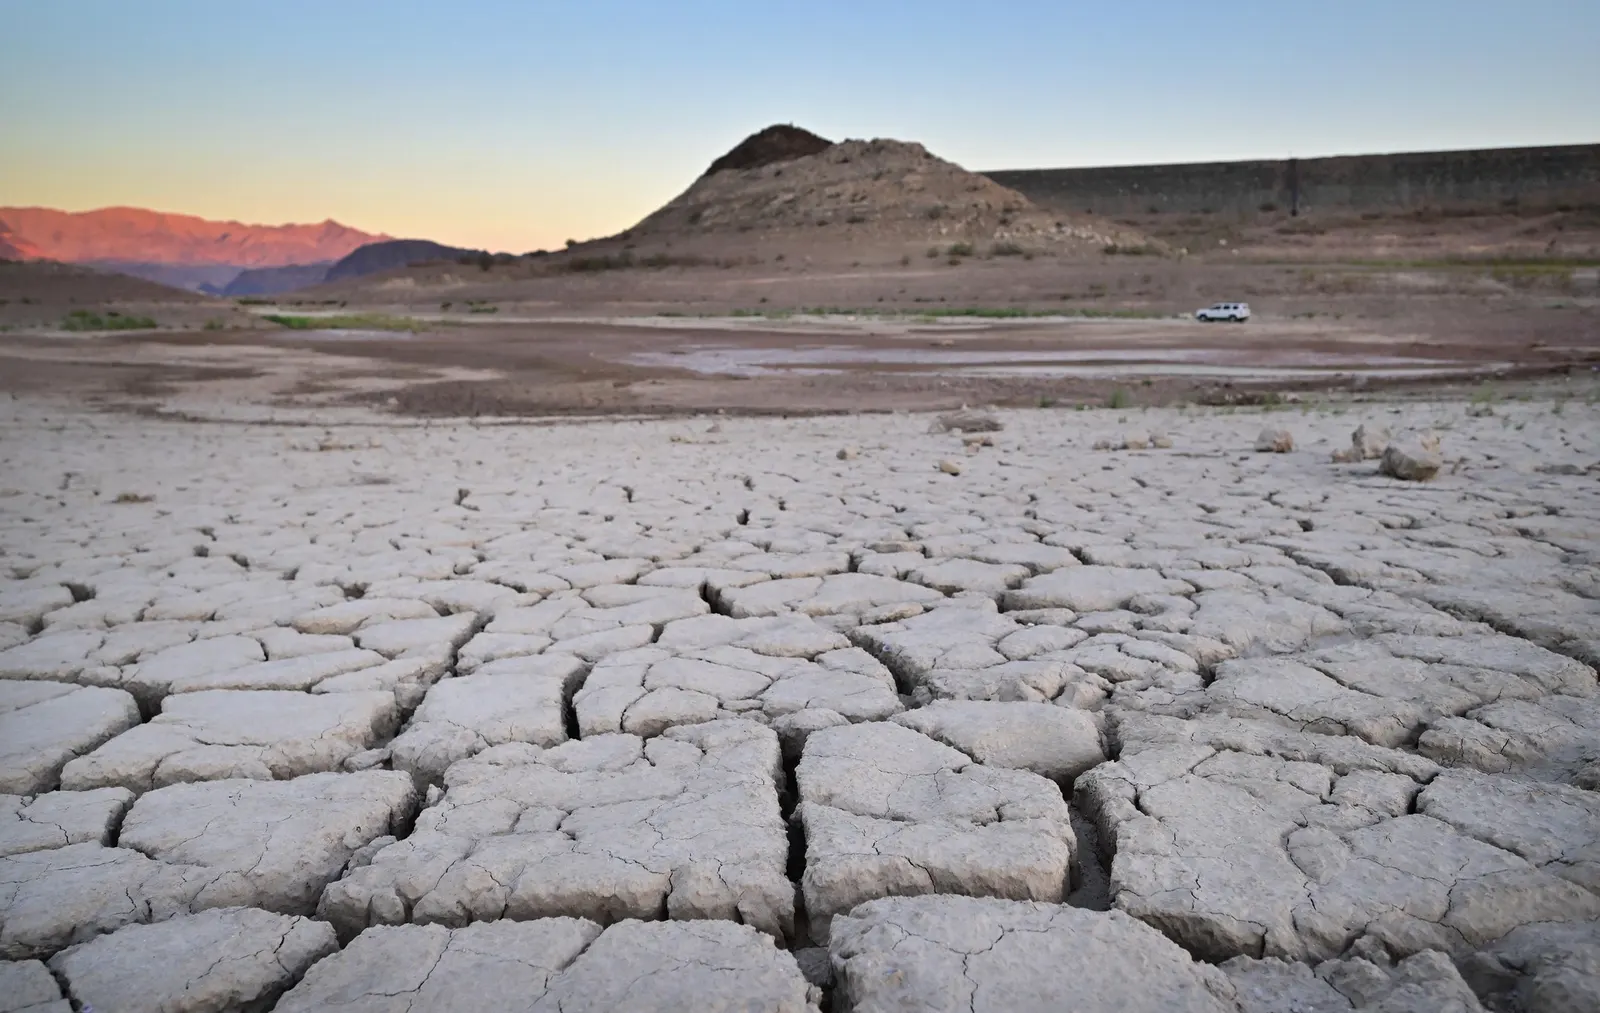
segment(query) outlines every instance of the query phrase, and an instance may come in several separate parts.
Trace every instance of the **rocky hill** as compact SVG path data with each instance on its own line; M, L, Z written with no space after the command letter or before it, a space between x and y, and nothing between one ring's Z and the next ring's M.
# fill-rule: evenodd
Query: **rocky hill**
M684 193L617 238L644 247L662 240L692 248L712 241L729 248L771 246L797 242L821 252L966 244L978 252L1097 252L1109 245L1144 244L1148 238L1114 223L1042 209L1021 194L930 153L920 144L891 140L849 140L833 144L797 128L782 127L755 134L718 161Z
M437 261L455 261L465 257L478 257L483 251L452 247L426 240L409 239L405 240L389 240L364 246L341 259L327 270L323 280L334 281L373 274L418 263Z

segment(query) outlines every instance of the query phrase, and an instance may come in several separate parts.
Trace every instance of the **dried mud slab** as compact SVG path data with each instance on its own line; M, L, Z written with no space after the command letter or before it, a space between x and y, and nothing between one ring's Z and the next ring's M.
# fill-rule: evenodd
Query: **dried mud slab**
M947 893L1024 900L1060 901L1070 888L1077 843L1066 804L1055 784L1031 772L981 766L964 753L897 724L873 723L821 729L809 737L796 772L800 801L797 812L806 834L806 866L801 882L812 938L826 942L832 920L863 902L882 896Z
M902 1010L968 1009L976 1013L1042 1013L1061 1009L1067 995L1073 1009L1092 1013L1131 1010L1182 1011L1186 1013L1238 1013L1232 985L1217 969L1197 962L1161 934L1120 912L1091 912L1061 905L949 896L874 899L835 919L829 951L836 984L835 1001L858 1013L887 1013Z
M1075 800L1114 848L1110 886L1115 906L1159 928L1198 956L1222 959L1241 954L1318 961L1337 956L1366 935L1400 956L1433 948L1461 958L1529 922L1594 918L1600 911L1600 894L1593 891L1593 841L1600 828L1592 808L1564 798L1485 775L1441 774L1426 786L1403 774L1357 769L1342 774L1325 764L1197 746L1148 748L1086 773L1076 784ZM1503 798L1514 803L1536 829L1529 835L1494 832L1481 814Z
M74 791L116 785L139 791L189 781L238 778L281 779L337 769L354 756L387 740L395 732L396 710L393 695L375 691L316 695L279 691L208 691L173 696L153 721L133 728L66 766L62 785Z
M816 1013L818 990L808 985L792 957L755 929L729 922L623 922L604 928L590 920L559 917L525 921L500 921L450 928L439 925L376 926L360 934L341 952L320 962L276 1006L277 1013L309 1013L335 1009L358 1013L434 1013L464 1009L515 1009L552 1013L642 1013L646 1011L761 1010L776 1013Z
M85 1008L130 1013L207 1013L237 1010L265 1010L318 961L339 950L332 927L307 918L286 916L249 908L228 908L173 919L153 925L131 925L64 951L50 960L50 966L65 983L70 997Z
M590 667L575 655L545 654L491 661L475 669L473 674L444 680L433 686L404 730L388 745L394 767L412 774L420 783L440 783L450 765L498 744L522 742L549 748L568 740L566 717L574 693Z
M39 960L9 962L0 960L0 1011L7 1013L74 1013L71 1001L62 996L61 988L46 965Z
M608 923L627 918L723 918L741 921L783 939L791 935L794 888L785 875L788 843L778 804L779 748L775 733L750 721L724 720L670 729L654 739L608 734L543 750L528 744L497 746L451 768L444 798L421 814L410 837L380 850L325 892L319 911L348 937L371 925L413 922L453 925L504 918L521 920L566 915Z
M324 887L353 861L402 831L415 805L412 784L403 773L374 771L358 774L316 775L287 782L241 781L178 785L145 794L126 816L116 848L88 842L0 857L0 954L8 958L44 956L128 924L153 922L217 907L250 906L291 914L312 914Z
M59 791L42 794L31 798L13 795L0 796L0 856L50 849L78 843L109 844L134 798L134 794L124 788L104 788L80 792Z
M0 681L0 793L29 795L52 790L59 785L64 766L139 723L138 708L130 694L117 690L43 681Z
M730 717L741 717L773 726L783 740L786 753L795 754L811 729L837 723L878 720L900 712L903 707L891 673L863 650L851 647L848 639L803 616L735 619L718 615L671 622L653 645L612 655L594 666L575 699L576 718L581 736L623 732L650 737L671 727Z

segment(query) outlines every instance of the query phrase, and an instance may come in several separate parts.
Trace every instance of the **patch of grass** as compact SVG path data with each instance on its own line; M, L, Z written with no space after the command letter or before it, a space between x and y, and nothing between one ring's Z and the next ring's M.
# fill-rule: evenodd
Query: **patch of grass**
M1455 269L1492 269L1534 272L1555 272L1579 268L1600 266L1600 258L1589 257L1547 256L1450 256L1438 258L1408 259L1367 259L1351 261L1356 266L1378 268Z
M262 318L291 330L371 330L417 332L427 329L427 324L414 318L377 314L339 314L315 317L299 315L268 314Z
M500 308L496 305L482 304L469 304L468 311L471 314L493 314L498 312Z
M1162 251L1156 245L1148 243L1138 244L1114 244L1104 246L1102 252L1107 255L1138 256L1160 256Z
M1115 410L1127 408L1131 402L1131 398L1127 390L1119 387L1113 390L1108 401L1108 407Z
M271 305L274 300L258 297L241 297L235 300L238 305L243 306L252 306Z
M113 502L117 504L140 504L152 502L156 498L152 495L124 492L116 496Z
M966 257L970 257L975 254L975 250L972 244L964 242L950 245L947 251L948 255L953 258Z
M992 245L990 252L993 257L1019 256L1023 256L1026 252L1021 246L1013 242L999 242Z
M208 318L202 327L206 331L220 331L226 329L227 325L226 321L221 318Z
M153 318L138 316L125 316L118 312L109 310L102 314L84 310L75 310L68 313L62 322L62 328L68 331L108 331L156 329L159 325Z

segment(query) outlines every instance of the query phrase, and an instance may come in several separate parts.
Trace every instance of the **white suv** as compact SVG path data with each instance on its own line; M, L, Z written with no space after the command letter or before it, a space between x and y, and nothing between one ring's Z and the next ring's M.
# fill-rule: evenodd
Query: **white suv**
M1218 303L1206 308L1201 309L1195 313L1196 319L1202 322L1222 321L1237 322L1243 322L1249 319L1251 314L1249 305L1245 303Z

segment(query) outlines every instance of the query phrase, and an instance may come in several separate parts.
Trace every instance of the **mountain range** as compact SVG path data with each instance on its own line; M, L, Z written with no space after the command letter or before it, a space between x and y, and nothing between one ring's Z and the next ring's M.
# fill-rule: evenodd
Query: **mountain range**
M116 207L76 213L36 207L0 207L0 258L16 260L49 260L100 268L182 288L220 291L246 269L275 268L313 264L330 265L365 245L387 242L391 237L358 230L330 220L318 224L265 226L124 207Z

